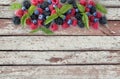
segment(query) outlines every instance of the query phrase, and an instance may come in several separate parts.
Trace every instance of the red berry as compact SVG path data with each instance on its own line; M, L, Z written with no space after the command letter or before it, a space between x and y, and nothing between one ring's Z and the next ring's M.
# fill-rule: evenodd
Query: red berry
M78 21L75 19L73 20L73 24L71 25L76 26L77 26Z
M59 9L60 8L63 6L60 4L57 5Z
M103 17L101 16L103 15L99 12L98 11L96 17L99 18Z
M31 3L36 6L38 4L38 0L31 0Z
M43 13L43 9L39 8L37 10L42 14Z
M86 13L87 12L90 12L90 9L89 8L85 8Z
M54 14L56 14L56 10L52 10L51 15Z
M71 10L71 15L74 16L76 12L74 8Z
M84 6L86 6L87 2L86 0L80 0L80 4Z
M95 2L92 0L88 0L88 4L94 6L95 6Z
M24 10L24 14L28 14L28 13L27 9L25 12Z
M42 20L38 20L38 26L41 26L43 22Z
M95 24L94 22L92 26L94 29L98 29L99 27L99 23L97 22Z
M16 16L21 17L24 15L24 11L20 9L21 10L17 10L15 13Z
M38 28L37 24L33 24L33 23L29 26L31 30L34 30Z
M95 17L94 16L90 16L89 18L91 22L93 22Z
M53 5L49 5L50 12L51 11L55 10L54 9Z
M32 23L30 18L29 17L26 21L27 26L28 25L32 25L30 24Z
M92 26L93 24L93 22L89 21L89 25Z
M53 5L54 4L58 4L59 2L59 0L52 0Z
M44 1L45 0L38 0L38 1L41 5Z
M71 14L69 14L66 16L66 20L69 20L71 18Z
M58 25L56 24L52 24L51 28L49 28L53 31L57 31L58 29Z
M65 21L62 26L63 29L65 29L69 27L69 26Z

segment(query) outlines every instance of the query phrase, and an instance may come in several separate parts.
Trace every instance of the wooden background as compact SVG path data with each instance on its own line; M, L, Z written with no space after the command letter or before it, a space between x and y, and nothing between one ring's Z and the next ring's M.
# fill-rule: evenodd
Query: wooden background
M96 30L92 29L88 30L84 29L80 29L77 27L72 27L68 29L55 32L55 35L49 36L45 35L41 32L38 33L33 35L29 34L29 29L23 29L19 26L15 26L11 21L14 12L10 10L9 9L9 5L13 2L18 1L16 0L0 0L0 79L120 79L120 0L97 0L106 6L108 10L107 18L109 19L109 23L110 29L116 32L115 34L111 34L104 26L101 26L100 30ZM17 0L20 1L21 3L21 0Z

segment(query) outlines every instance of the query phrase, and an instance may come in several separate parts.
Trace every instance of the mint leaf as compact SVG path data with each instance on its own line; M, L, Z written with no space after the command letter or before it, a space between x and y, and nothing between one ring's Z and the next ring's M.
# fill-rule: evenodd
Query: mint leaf
M63 5L63 6L60 10L61 13L63 14L67 12L68 10L72 9L72 5L68 4L67 4Z
M31 16L34 12L36 10L36 6L32 5L28 10L29 15Z
M98 3L96 5L97 10L98 10L103 13L106 14L107 14L107 9L102 5Z
M55 19L59 17L58 16L57 14L54 14L50 16L45 20L45 25L49 24L51 22Z
M22 16L21 20L21 24L23 25L23 28L25 24L26 26L26 19L30 16L28 14L24 14L26 15Z
M80 12L84 13L85 11L85 7L78 3L77 2L77 6Z
M82 20L84 23L87 29L89 29L89 21L88 17L86 13L82 13L83 17L82 15Z
M45 33L49 35L53 34L54 33L50 30L44 27L41 27L37 29L31 31L30 33L35 33L39 31L43 31Z
M21 7L23 6L19 3L13 3L10 7L10 9L15 10L23 8Z
M60 9L59 8L55 8L56 12L58 15L59 17L61 14Z

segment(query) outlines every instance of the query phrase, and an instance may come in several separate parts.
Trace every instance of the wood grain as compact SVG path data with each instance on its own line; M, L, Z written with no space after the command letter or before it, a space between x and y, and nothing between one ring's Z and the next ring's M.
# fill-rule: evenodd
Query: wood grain
M0 62L1 66L3 63L4 65L7 64L11 64L15 65L19 64L23 65L32 64L36 65L35 64L53 65L66 64L113 64L120 63L120 51L65 51L67 52L63 51L48 51L44 52L38 51L34 52L36 51L0 51Z
M120 65L115 66L111 65L107 66L96 66L92 65L94 66L51 66L53 67L49 66L14 66L0 67L0 78L3 79L22 79L20 78L25 79L120 79Z
M118 0L95 0L101 3L106 6L120 6L120 1ZM24 0L0 0L0 5L9 5L13 3L14 2L22 2Z
M104 26L100 26L101 30L99 29L100 30L95 30L91 28L88 30L89 29L84 29L77 27L73 27L71 26L70 28L66 29L60 29L53 34L54 35L104 35L102 36L109 35L115 35L120 36L120 21L109 21L108 24L111 30L112 30L117 33L113 34L111 34ZM23 29L21 26L15 26L12 22L11 20L4 19L0 19L0 26L1 24L0 29L0 35L46 35L44 33L40 31L40 32L33 34L29 33L30 31L31 30L27 27Z
M120 20L120 8L106 8L108 9L108 13L107 16L108 20ZM10 10L9 6L0 6L0 11L1 15L0 13L0 18L12 18L14 15L14 11L12 10Z
M120 36L18 36L16 37L17 36L8 37L10 36L6 37L8 36L2 36L0 39L0 50L120 50Z

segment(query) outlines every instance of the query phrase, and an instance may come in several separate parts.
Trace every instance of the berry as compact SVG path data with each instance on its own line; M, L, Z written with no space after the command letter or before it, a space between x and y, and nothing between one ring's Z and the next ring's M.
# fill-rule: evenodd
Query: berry
M107 24L107 18L104 16L99 19L100 24Z
M46 1L44 1L41 6L42 9L44 9L49 6L49 3Z
M29 8L31 5L31 3L27 0L26 0L23 2L23 6L27 9L29 9Z
M79 22L75 19L74 19L72 24L73 26L77 26L77 22Z
M66 3L67 0L61 0L61 3Z
M53 31L59 30L58 29L58 25L56 24L52 24L51 28L49 28Z
M77 8L77 4L76 4L75 0L74 0L72 4L73 8Z
M44 0L38 0L38 1L40 4L44 2Z
M52 0L52 3L57 5L59 2L59 0Z
M77 12L79 12L79 10L77 9L74 10Z
M89 0L89 5L95 6L95 2L93 0Z
M38 15L33 14L32 16L31 14L31 19L34 20L38 19Z
M72 20L70 18L67 22L67 24L70 24L68 25L72 24Z
M93 23L92 26L94 29L98 29L99 27L99 23L97 22L95 23Z
M86 7L91 8L92 8L92 4L91 6L90 4Z
M90 9L90 13L92 14L96 12L96 9L93 5Z
M69 20L71 18L71 14L67 14L69 15L66 15L66 20Z
M59 9L63 7L61 6L63 5L59 4L57 5Z
M12 17L14 18L12 19L14 24L17 25L19 25L21 22L19 17L18 16L14 16L16 17Z
M47 0L50 5L52 2L51 0Z
M84 6L86 6L87 3L86 0L80 0L80 4Z
M66 29L67 28L70 26L65 22L64 22L62 26L62 28Z
M85 8L85 11L88 12L91 10L89 8Z
M41 8L36 9L40 12L38 13L41 13L42 15L43 11Z
M55 23L59 25L62 25L63 23L63 19L59 17L56 19L55 18Z
M87 15L90 16L91 16L90 12L87 12Z
M78 25L80 28L84 28L84 23L80 21L78 21Z
M33 24L33 23L29 26L31 30L34 30L38 28L37 24Z
M25 11L27 9L24 7L22 7L22 10Z
M52 10L51 16L52 14L56 14L56 10Z
M21 17L24 15L24 11L20 9L21 10L17 10L15 13L16 16Z
M99 20L100 19L96 18L95 17L94 22L98 22Z
M33 5L37 5L38 4L38 0L31 0L31 2Z
M50 28L51 24L51 23L48 24L43 26L47 27L45 28Z
M50 16L51 12L49 11L45 11L44 9L43 14L46 16Z
M33 22L32 20L33 24L37 24L37 20L33 20Z
M97 12L96 12L92 14L94 15L92 16L97 16Z
M101 18L102 16L103 15L99 12L97 12L96 16L97 18Z
M48 6L47 8L45 8L46 11L50 11L49 10Z
M28 25L31 25L31 19L29 17L26 21L27 26Z
M73 0L68 0L67 2L70 4L71 4L75 1Z
M43 22L42 20L38 20L38 26L41 26Z
M44 17L44 15L40 14L38 18L40 20L42 20Z
M35 10L34 13L35 15L39 15L40 11L39 13L39 10Z
M81 20L82 19L82 15L80 13L76 13L75 17L77 20Z
M53 5L49 5L49 8L51 12L55 9L54 8Z

